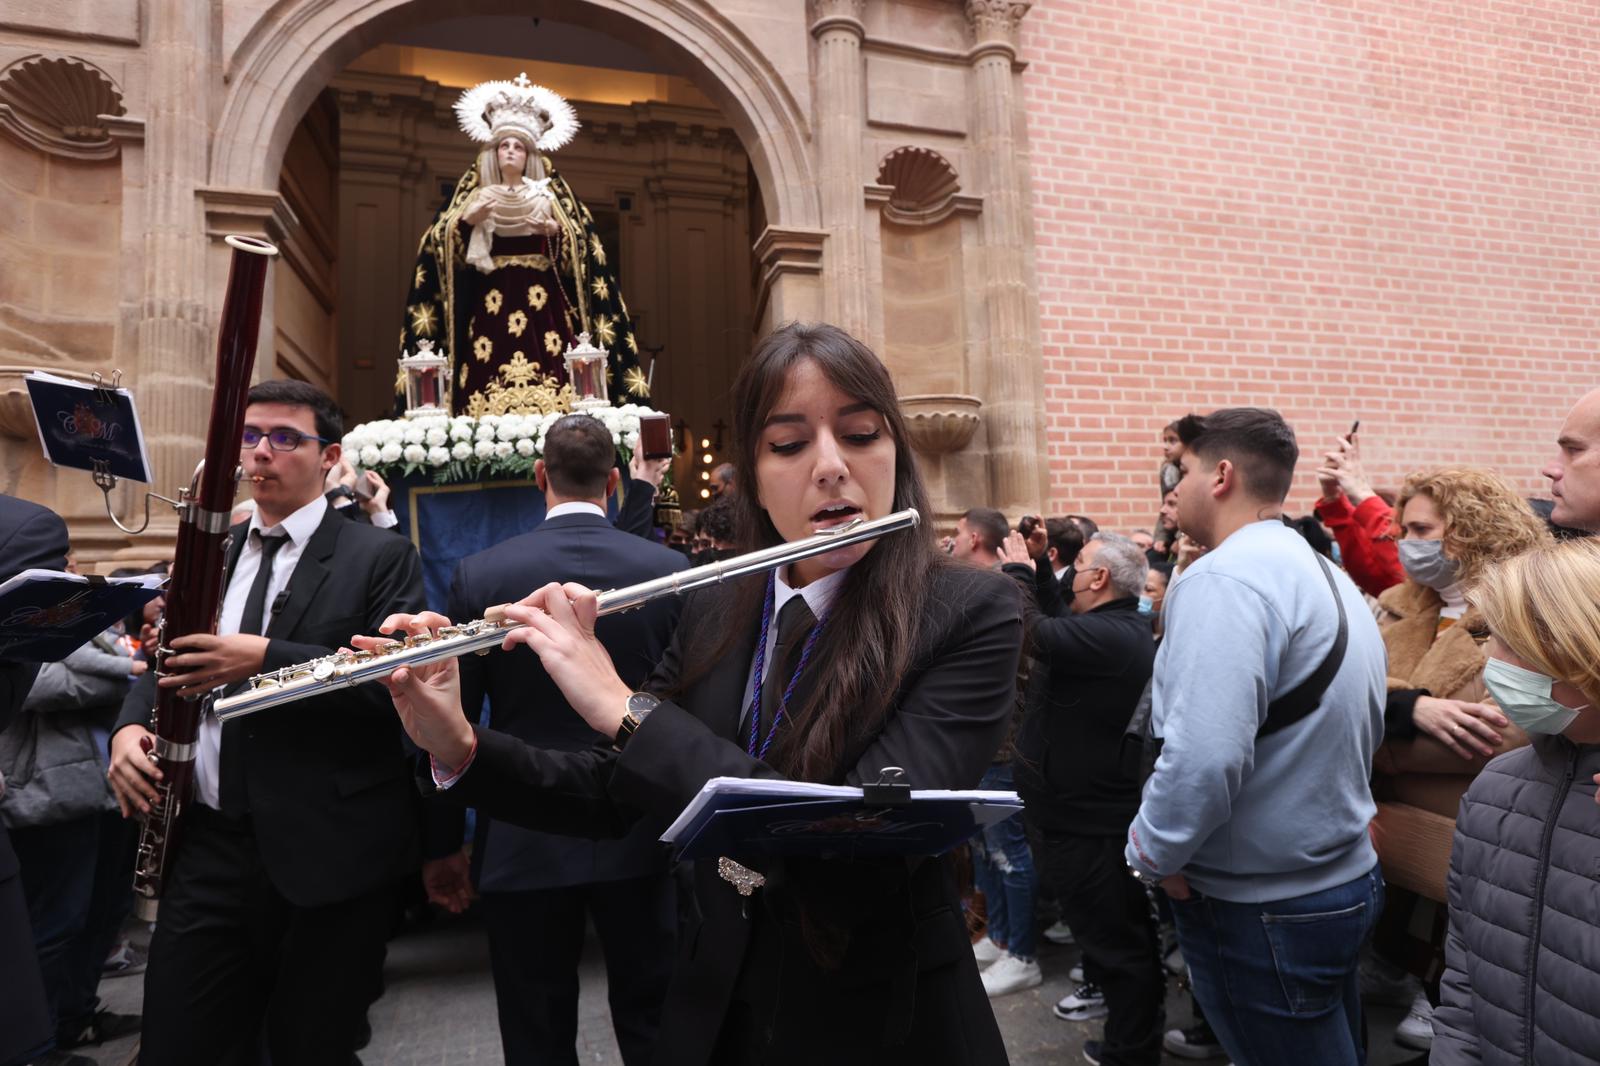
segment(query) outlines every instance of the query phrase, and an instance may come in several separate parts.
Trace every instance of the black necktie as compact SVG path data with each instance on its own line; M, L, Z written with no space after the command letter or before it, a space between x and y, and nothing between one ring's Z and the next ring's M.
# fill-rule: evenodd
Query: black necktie
M254 530L250 536L257 537L262 555L257 573L247 596L238 631L243 634L262 635L263 621L266 593L272 577L274 555L288 542L287 534L267 535Z
M793 595L779 612L777 640L769 662L764 672L758 736L758 743L764 745L775 720L784 693L793 675L805 641L816 621L815 617L802 595Z

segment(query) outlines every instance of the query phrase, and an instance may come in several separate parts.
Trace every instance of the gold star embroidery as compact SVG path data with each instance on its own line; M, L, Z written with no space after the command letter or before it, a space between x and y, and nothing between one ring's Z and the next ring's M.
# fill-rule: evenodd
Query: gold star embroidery
M547 331L544 337L544 343L546 351L553 355L558 355L561 351L561 338L557 331Z
M479 336L474 342L473 348L476 358L481 362L488 362L493 354L493 347L492 340L485 336Z
M591 291L598 297L603 300L609 298L609 288L604 276L596 275L593 280L591 286Z
M591 254L598 264L602 266L606 266L606 253L598 235L591 234L590 238L591 250Z
M397 368L397 374L394 388L396 393L404 393L406 388L407 374L404 368Z
M436 317L433 305L424 303L413 306L409 308L412 330L418 337L427 337L432 335L436 326Z
M649 394L649 387L648 382L642 370L637 366L632 366L626 371L623 378L626 391L631 395L637 398L646 398Z
M503 304L503 297L501 293L498 289L492 289L485 295L485 307L489 314L498 314Z
M528 320L526 314L520 310L511 312L507 320L507 330L512 336L520 337L526 328Z
M457 388L464 389L467 383L470 368L470 364L463 362L460 367Z
M414 281L414 287L420 288L424 284L425 278L425 268L420 265L417 266Z
M630 332L627 336L626 340L631 353L636 357L639 351L636 336Z
M608 348L615 343L615 320L607 315L602 314L595 317L593 324L595 333L602 346Z
M528 302L531 308L536 311L542 310L547 302L548 296L547 290L541 285L535 284L528 289Z

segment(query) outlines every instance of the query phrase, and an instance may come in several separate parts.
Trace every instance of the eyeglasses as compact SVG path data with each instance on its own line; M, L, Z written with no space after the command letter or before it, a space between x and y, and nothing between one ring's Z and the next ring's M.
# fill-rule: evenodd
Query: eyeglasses
M253 426L245 426L241 436L242 450L254 449L265 436L272 451L293 452L306 440L313 440L325 445L335 442L287 427L278 427L265 431Z

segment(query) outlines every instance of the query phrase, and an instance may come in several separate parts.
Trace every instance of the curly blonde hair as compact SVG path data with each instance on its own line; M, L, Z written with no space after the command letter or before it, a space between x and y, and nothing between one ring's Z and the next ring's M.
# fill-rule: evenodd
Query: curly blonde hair
M1438 510L1444 525L1443 551L1458 563L1460 583L1470 583L1488 565L1550 542L1552 538L1547 526L1508 482L1495 472L1477 468L1447 468L1413 473L1406 478L1393 510L1397 531L1407 502L1419 495L1428 497Z
M1546 543L1517 556L1488 564L1469 593L1492 631L1513 653L1537 671L1576 686L1593 705L1600 706L1600 537Z

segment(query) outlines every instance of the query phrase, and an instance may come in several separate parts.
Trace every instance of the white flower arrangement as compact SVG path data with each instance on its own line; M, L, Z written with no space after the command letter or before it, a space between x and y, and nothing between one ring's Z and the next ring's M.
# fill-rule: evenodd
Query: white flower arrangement
M361 468L375 470L387 480L421 473L430 475L435 483L473 482L499 478L532 478L533 464L543 454L545 433L564 413L544 415L426 416L413 419L377 420L353 427L343 438L343 449ZM658 413L642 405L628 404L588 412L606 426L625 463L640 443L640 415Z

